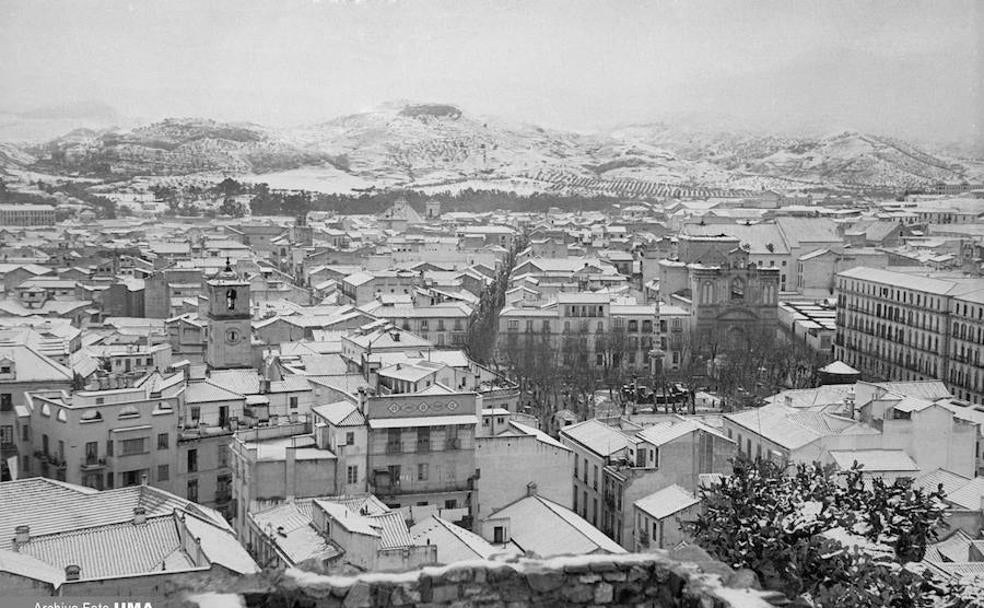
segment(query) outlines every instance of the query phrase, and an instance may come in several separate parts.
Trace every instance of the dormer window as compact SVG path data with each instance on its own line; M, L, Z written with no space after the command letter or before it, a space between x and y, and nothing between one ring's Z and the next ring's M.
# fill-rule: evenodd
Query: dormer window
M14 380L16 375L15 363L10 358L0 358L0 379L5 380Z

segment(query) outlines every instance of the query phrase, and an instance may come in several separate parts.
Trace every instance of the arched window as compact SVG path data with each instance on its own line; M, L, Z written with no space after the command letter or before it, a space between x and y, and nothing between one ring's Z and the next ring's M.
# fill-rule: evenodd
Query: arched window
M739 278L734 278L731 283L731 293L730 298L732 301L743 300L745 295L745 285L743 280Z
M226 292L226 298L228 310L234 310L236 305L237 293L235 289L230 288Z

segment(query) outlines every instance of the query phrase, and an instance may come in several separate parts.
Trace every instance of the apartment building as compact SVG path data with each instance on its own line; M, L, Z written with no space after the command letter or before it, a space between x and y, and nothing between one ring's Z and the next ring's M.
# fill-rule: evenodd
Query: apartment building
M504 307L500 314L497 348L502 352L544 346L546 352L557 353L564 363L594 366L600 370L612 366L621 366L628 370L643 372L649 370L654 352L659 346L659 309L657 304L637 304L617 298L608 293L575 292L557 294L556 300L544 305L525 306L521 304Z
M859 267L840 273L837 278L838 310L835 355L871 379L894 380L921 380L938 378L946 383L955 396L976 403L984 403L984 377L979 368L982 347L979 336L984 336L984 309L981 305L984 280L936 273L895 271Z
M428 306L418 306L409 301L409 296L406 300L394 299L399 297L380 295L375 300L360 307L365 312L379 318L387 320L407 331L413 332L425 340L432 341L435 346L439 348L452 346L459 347L464 345L469 318L472 313L472 308L463 302L449 302Z
M415 394L395 394L365 398L361 407L369 426L367 464L369 489L391 508L437 506L448 509L467 508L471 510L477 473L475 463L475 438L481 410L481 397L475 393L458 393L438 387Z
M0 204L0 226L53 226L56 221L56 212L54 206L27 204Z
M423 284L423 274L414 271L398 269L386 269L388 270L360 271L345 277L341 280L341 292L348 302L357 305L365 304L372 301L380 294L409 294L413 292L414 288Z
M724 415L724 428L727 435L736 441L741 452L751 458L769 458L777 461L834 463L843 468L849 467L855 459L871 472L898 474L906 465L911 469L906 476L914 477L941 469L972 478L978 469L979 426L972 408L954 407L945 387L940 382L900 382L878 383L859 382L852 385L832 385L779 393L764 407Z

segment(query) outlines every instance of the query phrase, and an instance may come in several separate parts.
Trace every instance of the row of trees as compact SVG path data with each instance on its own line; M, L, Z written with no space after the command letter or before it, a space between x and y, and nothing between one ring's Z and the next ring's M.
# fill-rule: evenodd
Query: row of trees
M928 546L946 526L943 487L931 492L914 487L910 479L899 479L889 483L878 477L866 479L858 466L842 473L815 463L787 467L768 460L738 459L734 463L734 473L702 492L703 510L696 519L682 524L698 544L716 558L733 567L753 570L765 588L799 599L801 605L823 608L865 608L886 607L913 608L982 606L984 592L979 584L968 586L940 580L914 563L922 560Z
M663 362L657 362L655 375L651 374L646 356L650 348L644 341L641 349L624 328L615 326L604 333L576 333L563 336L558 342L544 333L511 332L499 335L496 349L499 356L497 362L505 372L518 381L531 402L542 406L542 414L546 415L562 408L571 408L584 417L594 415L590 400L598 390L606 390L617 401L617 390L626 385L645 387L658 395L667 395L670 385L679 384L691 394L689 408L693 407L692 394L698 390L709 389L721 396L727 409L746 407L761 403L763 398L788 388L801 388L817 386L816 370L831 359L829 354L816 352L800 341L781 334L759 333L739 342L723 342L713 335L699 336L693 332L666 332L664 336L652 335L652 346L658 347L661 336L669 349L680 354L675 371L666 359L671 354L663 353ZM676 412L683 404L667 403L663 410Z
M515 264L516 254L527 247L528 237L524 234L514 239L513 246L493 280L483 291L469 321L466 337L466 349L470 358L486 364L495 364L494 358L499 315L505 303L505 294L508 287L510 274Z

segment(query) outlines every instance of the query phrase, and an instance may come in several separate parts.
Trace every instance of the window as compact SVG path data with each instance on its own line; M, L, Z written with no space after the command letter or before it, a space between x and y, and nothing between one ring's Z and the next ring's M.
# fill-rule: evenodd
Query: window
M194 479L187 482L187 491L186 498L193 502L198 502L198 480Z
M0 411L10 411L13 409L12 402L12 394L8 393L2 393L0 396Z
M457 500L455 499L447 499L449 500L445 500L445 504L444 508L447 509L456 509L457 507Z
M217 447L217 461L220 468L228 467L228 446L225 444L219 444Z
M594 465L593 472L593 487L596 491L598 487L598 472L599 470L597 465Z
M290 409L297 409L298 407L298 397L296 396L293 396L289 397L289 405Z
M98 442L87 442L85 445L85 464L95 464L98 460Z
M114 449L113 440L108 440L106 444L106 452L107 456L113 456L114 454ZM108 487L112 487L111 485Z
M355 433L353 432L347 432L346 435L345 445L354 445L355 441Z
M187 472L197 472L198 468L197 449L189 449L187 453Z
M418 463L418 472L417 477L418 481L424 481L428 480L429 472L429 465L426 463Z
M429 451L430 447L430 427L419 427L417 430L417 451Z
M191 418L192 424L198 424L200 417L200 406L191 406Z
M358 479L358 465L351 465L347 467L347 474L346 478L348 484L353 484L357 483Z
M147 470L132 470L130 471L126 471L122 473L121 487L126 487L139 485L144 482L147 474Z
M400 452L402 448L401 445L402 430L398 428L394 429L388 429L387 452Z
M146 445L146 438L140 437L142 438L127 439L122 441L121 446L121 456L125 456L145 453L148 451Z
M160 481L169 481L169 465L158 465L157 470L157 479L160 483Z
M14 429L13 425L4 425L0 427L0 444L14 444Z
M574 461L574 472L573 474L576 479L578 475L578 460L575 456ZM575 506L576 504L576 494L575 496ZM576 505L574 510L576 511Z
M493 542L496 544L500 544L504 543L504 526L495 526L493 530L493 538L494 536Z
M164 450L168 449L169 437L168 433L159 433L157 437L157 450Z

